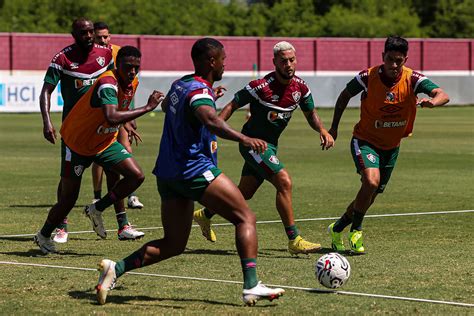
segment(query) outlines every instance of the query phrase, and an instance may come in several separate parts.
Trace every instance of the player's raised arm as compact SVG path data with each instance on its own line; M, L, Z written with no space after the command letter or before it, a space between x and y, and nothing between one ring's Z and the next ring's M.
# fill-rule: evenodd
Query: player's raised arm
M103 106L104 115L108 123L112 125L116 125L130 121L135 119L145 114L154 110L162 101L164 97L163 93L155 90L149 97L148 101L146 105L142 107L127 111L118 111L116 104L107 104Z
M54 144L57 138L56 131L51 121L50 114L51 96L56 86L47 82L44 82L41 92L40 97L40 108L42 116L43 122L43 134L45 139Z
M200 106L194 112L197 118L208 128L210 132L222 138L235 141L253 149L255 151L259 153L264 152L267 148L267 143L260 139L252 138L248 137L237 131L231 128L222 118L218 116L214 108L207 106Z
M434 88L429 95L432 98L423 98L419 100L417 104L421 107L426 107L431 108L439 106L443 106L449 102L449 96L440 88Z
M219 117L225 121L226 121L231 117L235 110L236 110L241 107L233 100L227 104L222 110L219 114Z
M333 117L332 123L329 132L336 141L337 138L337 132L339 123L343 113L353 95L349 92L347 88L345 88L340 94L336 102Z

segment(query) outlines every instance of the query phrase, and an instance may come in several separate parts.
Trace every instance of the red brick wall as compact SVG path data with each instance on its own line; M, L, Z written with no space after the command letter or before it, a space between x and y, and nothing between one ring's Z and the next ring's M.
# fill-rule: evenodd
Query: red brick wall
M278 41L287 40L295 46L298 58L298 71L358 71L377 64L381 63L381 52L383 51L384 39L322 38L277 38L237 37L218 37L227 50L226 71L252 71L253 64L259 64L259 70L268 71L274 68L272 62L273 55L272 48ZM73 42L72 35L65 34L0 33L0 70L45 70L53 56L62 49ZM133 45L139 47L143 53L142 64L142 70L157 71L189 71L193 69L190 53L191 48L197 37L187 36L112 35L112 42L118 46ZM407 66L421 71L438 70L473 70L474 64L474 40L470 39L463 40L445 39L409 39L410 47Z
M11 58L10 51L10 34L8 33L0 33L0 70L10 70L10 56Z

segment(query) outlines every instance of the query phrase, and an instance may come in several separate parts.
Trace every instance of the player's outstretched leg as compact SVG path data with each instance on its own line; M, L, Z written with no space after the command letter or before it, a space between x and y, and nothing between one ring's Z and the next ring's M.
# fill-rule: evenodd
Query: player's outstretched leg
M244 282L243 287L243 294L242 298L245 304L250 306L254 305L259 300L272 300L280 297L285 291L281 289L274 289L266 287L258 280L256 268L257 268L257 249L258 245L256 229L256 219L255 215L250 209L240 191L230 179L223 174L219 174L208 186L199 202L206 207L208 207L232 223L235 227L235 231L236 246L241 262Z

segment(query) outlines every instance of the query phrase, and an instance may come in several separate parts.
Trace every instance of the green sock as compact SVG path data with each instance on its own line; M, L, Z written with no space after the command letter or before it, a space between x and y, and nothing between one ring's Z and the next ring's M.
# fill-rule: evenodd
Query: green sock
M337 220L333 228L333 231L339 233L343 231L345 227L352 223L352 219L345 213L344 213L339 220Z
M118 225L119 230L123 228L124 226L129 224L128 218L127 217L127 213L124 211L120 211L122 212L116 213L116 217Z
M205 214L206 218L211 219L214 215L214 214L210 212L208 208L204 208L203 210L204 212L204 216Z
M364 218L365 214L358 211L354 210L353 220L352 225L350 231L359 230L357 231L362 231L362 222Z
M105 210L108 207L115 203L118 199L114 192L110 191L112 192L107 193L105 196L95 203L95 209L101 212Z
M249 289L254 287L258 284L258 280L256 272L256 258L244 258L246 259L241 259L241 263L244 279L244 289Z
M99 191L94 191L94 199L101 199L101 190L97 190Z
M68 222L67 217L57 226L57 229L62 229L67 230L67 226Z
M143 266L143 257L141 249L140 249L127 257L117 262L115 268L116 276L119 277L125 273L125 272L140 268Z
M294 240L298 235L299 237L299 232L296 226L297 225L290 225L292 226L285 227L285 230L289 240Z
M41 234L45 237L50 237L52 233L55 229L56 228L55 225L52 224L47 221L46 221L43 226L41 230Z

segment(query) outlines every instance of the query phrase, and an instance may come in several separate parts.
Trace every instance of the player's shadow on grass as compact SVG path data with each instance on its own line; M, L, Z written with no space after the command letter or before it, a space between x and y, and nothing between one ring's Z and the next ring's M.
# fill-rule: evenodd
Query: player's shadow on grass
M311 254L307 254L291 255L288 250L287 248L277 248L279 249L271 248L260 248L258 251L258 256L261 257L277 259L307 259L311 258ZM315 254L319 254L319 250L318 253L313 253Z
M34 235L30 236L14 236L0 237L0 240L16 241L25 242L33 242L33 239Z
M50 208L54 205L52 204L35 204L27 205L29 204L21 205L13 204L15 205L9 205L9 207L14 208Z
M186 248L185 252L183 253L190 254L196 254L215 255L235 255L238 253L234 250L212 249L192 249Z
M40 249L30 249L29 251L23 252L18 251L6 252L0 252L0 254L7 255L22 257L55 257L59 256L78 257L82 257L99 256L98 254L88 253L79 253L72 251L61 251L57 254L50 254L46 255L42 253Z
M183 302L188 302L190 303L195 302L199 303L216 305L240 307L244 304L238 304L218 301L207 299L193 299L181 297L166 298L154 297L144 295L114 295L114 293L121 294L120 291L124 291L125 287L117 286L107 297L107 304L124 304L137 305L137 301L150 302L164 302L168 301ZM93 306L98 304L95 292L89 290L85 291L68 291L69 296L75 299L89 300ZM163 308L184 309L188 308L184 306L165 304L159 304L154 306ZM268 307L273 305L262 305L259 307ZM147 306L151 306L148 303Z

